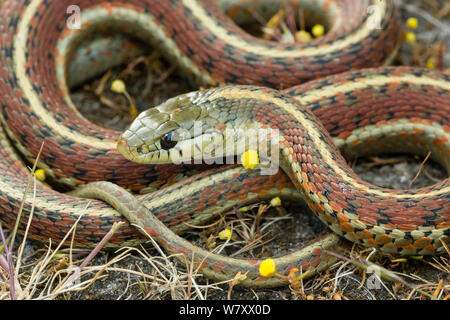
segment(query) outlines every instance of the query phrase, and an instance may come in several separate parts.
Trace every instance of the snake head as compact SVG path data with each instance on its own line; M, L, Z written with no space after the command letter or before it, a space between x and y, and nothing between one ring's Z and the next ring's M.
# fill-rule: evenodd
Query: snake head
M174 97L159 105L143 112L135 119L127 130L122 133L118 140L117 149L127 159L135 162L147 164L180 163L188 163L198 158L205 159L204 151L200 154L197 150L216 149L211 147L215 140L214 137L221 134L220 130L215 129L217 121L210 117L206 106L201 103L206 91L197 91ZM201 129L197 126L201 122Z

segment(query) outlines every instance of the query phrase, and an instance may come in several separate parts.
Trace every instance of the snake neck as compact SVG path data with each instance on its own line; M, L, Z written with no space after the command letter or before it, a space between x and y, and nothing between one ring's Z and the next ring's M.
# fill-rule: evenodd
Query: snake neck
M335 146L331 137L311 112L299 106L297 101L289 96L272 89L244 86L214 89L201 95L196 102L202 104L207 109L209 116L216 117L219 123L225 123L227 130L239 136L238 131L252 129L258 130L264 128L279 133L278 145L272 141L269 149L271 154L278 146L282 168L289 176L311 209L336 232L354 241L356 238L364 242L364 230L370 230L372 242L388 251L392 249L396 239L403 239L405 235L412 237L447 235L448 231L447 221L448 209L445 205L436 207L435 203L444 203L449 196L450 188L450 180L447 179L431 187L415 190L392 190L380 188L365 182L358 177L348 165ZM429 231L428 225L441 223L441 229ZM424 215L425 210L434 206L434 210L428 210L428 214ZM384 240L378 238L379 234L383 234ZM267 143L257 145L267 147Z

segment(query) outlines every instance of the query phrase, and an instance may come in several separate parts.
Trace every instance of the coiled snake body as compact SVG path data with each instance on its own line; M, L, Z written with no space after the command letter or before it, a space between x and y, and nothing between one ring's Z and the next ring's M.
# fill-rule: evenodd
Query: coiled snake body
M244 285L274 286L280 283L280 279L261 279L258 274L259 260L233 260L202 251L169 232L167 228L147 213L147 209L183 232L179 222L193 218L195 223L203 223L221 208L225 210L241 202L281 195L291 198L304 197L311 208L335 231L352 240L381 248L389 252L432 254L442 252L441 240L448 241L450 204L448 179L427 188L413 191L395 191L376 188L360 180L345 164L322 125L304 107L310 107L334 138L335 144L350 156L379 151L411 151L424 154L431 150L435 159L449 169L449 76L422 70L403 68L382 68L348 73L315 81L287 90L298 102L284 94L259 87L239 87L198 93L196 104L205 108L212 101L218 101L227 110L228 103L240 105L251 112L237 112L242 118L280 127L285 139L283 149L294 173L291 177L301 193L294 193L285 175L263 176L237 168L213 169L182 181L168 188L140 198L141 205L119 187L103 184L103 193L89 185L79 190L79 195L109 198L117 209L140 213L135 216L152 225L144 228L170 251L193 255L205 274L216 279L230 279L239 271L249 273ZM143 166L126 160L115 150L118 133L97 127L80 116L69 99L65 75L66 61L72 57L82 38L98 30L101 24L117 29L121 26L160 47L198 82L208 84L219 82L285 87L329 74L383 63L394 51L396 30L395 11L390 1L329 1L330 15L336 19L325 37L306 45L281 45L254 39L241 31L213 5L206 1L129 1L121 3L102 1L77 1L84 11L81 32L64 28L69 1L9 1L0 10L0 95L2 124L9 138L28 161L33 162L44 142L39 164L53 180L73 187L91 181L107 180L132 190L174 182L192 166ZM35 210L31 233L37 239L61 239L78 216L83 213L75 240L81 245L91 245L107 232L112 222L122 219L117 212L102 202L84 200L38 184L35 199L29 194L24 206L25 211ZM11 227L21 204L28 177L26 171L2 132L0 194L1 220ZM323 269L332 261L324 251L336 245L338 237L330 235L306 248L277 260L278 272L287 274L292 267L315 270ZM135 243L137 237L133 227L127 226L112 240L111 244ZM371 28L366 13L369 5L377 5L381 29ZM219 192L214 181L223 181L223 191ZM359 10L344 10L351 3ZM257 107L268 107L263 116ZM297 144L299 140L308 142L303 146ZM256 108L250 110L244 101ZM301 122L301 129L292 126ZM178 121L192 121L183 117Z

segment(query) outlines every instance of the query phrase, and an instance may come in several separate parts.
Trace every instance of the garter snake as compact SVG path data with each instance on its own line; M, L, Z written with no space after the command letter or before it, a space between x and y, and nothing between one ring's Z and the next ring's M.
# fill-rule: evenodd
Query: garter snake
M9 0L3 4L0 14L0 98L2 102L0 117L9 137L30 163L34 161L44 141L39 166L46 169L46 174L57 182L72 187L91 181L107 180L135 191L149 186L156 188L172 183L194 169L183 166L140 166L125 160L115 151L118 132L96 126L80 115L70 98L66 78L71 59L76 58L76 49L84 39L105 29L115 32L124 31L154 45L198 83L209 86L218 82L289 87L311 79L352 69L381 65L395 52L398 31L397 12L391 1L368 1L354 0L317 2L301 1L296 3L334 18L326 35L308 44L282 44L255 39L244 32L208 0L175 0L91 1L54 1L33 0L28 2ZM81 30L66 28L68 6L75 4L81 9ZM225 9L232 12L237 1L232 1ZM370 6L377 8L376 13L367 15ZM379 22L375 29L372 23L373 17ZM267 7L278 1L267 1ZM88 59L99 60L89 55Z
M301 88L296 98L270 88L250 86L231 86L193 92L170 99L164 103L139 115L119 139L118 149L127 159L141 163L165 163L181 159L185 161L204 159L209 155L220 158L235 154L237 150L249 150L249 140L257 141L258 147L264 145L272 152L279 152L281 158L280 165L289 176L306 203L331 230L349 240L390 253L409 255L442 253L450 239L450 177L432 186L416 190L393 190L380 188L363 181L349 168L323 125L306 106L321 109L324 103L336 117L328 119L336 131L338 145L340 138L351 140L353 154L376 152L382 142L384 151L393 152L432 152L435 158L449 171L450 167L449 93L450 77L418 69L400 68L380 68L348 73L309 83ZM188 256L198 256L202 271L209 276L222 279L217 273L231 276L240 271L246 272L250 283L257 285L259 280L257 268L262 261L249 262L233 259L213 256L189 245L181 238L173 234L148 211L140 207L133 198L101 184L94 189L86 188L87 195L107 200L131 221L140 226L171 252L183 252ZM349 132L335 124L349 120L358 123L365 123L364 127ZM284 257L276 263L281 265L281 273L286 274L295 264L285 262ZM269 129L280 131L277 151L270 142L274 136ZM266 131L243 139L241 132L262 129ZM200 121L204 127L196 131L194 121ZM211 133L221 137L218 142L211 138ZM295 95L295 88L287 92ZM375 117L370 111L376 108Z
M253 39L238 28L215 7L205 1L158 1L156 7L153 1L130 1L112 4L104 1L78 1L83 11L82 31L64 29L66 7L74 1L46 1L34 0L27 2L7 0L0 10L0 84L1 120L6 133L27 160L33 162L43 142L44 146L39 163L53 180L73 187L91 181L108 180L135 191L150 185L157 187L175 182L189 167L137 165L123 159L114 149L118 133L95 126L80 116L71 102L66 84L65 70L77 44L87 35L105 24L116 30L122 26L156 45L160 44L163 51L198 82L209 85L220 82L289 87L294 84L330 74L380 64L389 58L394 51L398 26L395 19L396 11L390 1L329 1L330 15L336 18L326 36L309 44L300 46L275 44ZM29 212L33 206L36 214L30 231L34 237L41 239L60 239L80 214L84 213L76 239L76 243L88 245L99 239L109 228L112 221L121 219L116 212L101 202L91 202L60 193L38 184L37 198L31 201L31 193L24 207ZM1 218L9 227L13 224L25 190L27 173L2 134L1 190L0 197ZM257 198L280 193L299 197L289 189L288 181L280 175L275 178L259 177L235 167L232 177L251 182L253 189L242 189L228 179L230 170L222 169L222 173L229 207L249 197ZM321 120L328 121L330 129L339 133L336 137L345 145L354 141L349 132L354 129L364 130L361 123L347 123L338 117L334 118L317 105L315 111L327 114ZM214 186L201 184L211 180L207 175L219 173L214 171L195 176L170 188L175 195L188 184L199 187L204 186L209 199L218 194ZM339 77L327 80L333 88L325 100L361 90L344 83ZM179 206L167 197L167 204L151 209L155 214L159 207L161 218L167 217L174 225L191 217L181 210L174 219L165 209ZM111 243L128 243L137 237L133 227L126 227ZM381 29L371 28L366 13L369 5L376 5ZM305 266L314 268L327 265L320 249L313 256L309 255ZM189 212L205 209L212 215L211 204L198 201ZM396 83L378 79L370 84L381 88L388 83L395 87ZM151 206L153 196L161 202L161 196L153 194L144 197ZM429 86L443 84L445 91L447 80L439 78ZM448 196L438 203L448 210ZM351 3L359 10L343 10L344 6ZM197 216L199 223L207 219L208 213ZM444 115L436 121L445 121L448 110L444 108ZM441 222L444 232L448 220L445 216ZM356 73L362 84L367 76ZM320 99L320 91L310 97ZM416 71L416 77L420 77L423 71ZM429 85L419 82L418 87Z

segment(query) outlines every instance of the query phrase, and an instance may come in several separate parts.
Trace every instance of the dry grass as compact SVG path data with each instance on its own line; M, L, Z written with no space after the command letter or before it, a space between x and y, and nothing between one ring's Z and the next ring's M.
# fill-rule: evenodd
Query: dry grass
M103 281L114 274L118 277L127 281L126 287L119 293L114 294L116 299L207 299L209 295L214 298L227 296L231 298L236 281L231 280L227 283L208 284L194 269L191 261L186 260L185 265L180 265L172 256L168 256L153 242L154 249L124 247L111 254L111 259L101 264L90 263L107 241L108 235L91 252L58 246L53 249L51 243L44 249L37 250L24 261L23 256L27 234L13 252L6 245L0 257L0 299L71 299L78 292L88 292L91 286L100 286ZM354 246L346 256L338 256L341 260L325 272L306 281L302 280L294 282L287 288L282 289L277 293L281 298L290 299L371 299L379 299L379 293L375 290L382 290L388 299L448 299L450 292L450 266L449 251L442 256L427 258L418 257L394 259L379 255L375 250ZM232 255L260 257L274 250L269 246L274 238L270 233L273 226L285 220L292 220L291 216L285 214L284 209L278 208L270 210L268 205L261 204L224 215L218 222L202 230L198 241L218 253L233 249ZM429 265L438 272L439 278L434 281L406 269L411 262L418 262ZM140 262L133 267L116 266L131 256L137 257ZM226 227L232 230L231 240L218 240L218 233ZM1 229L2 243L11 243L12 232L10 238L6 240ZM377 287L373 290L368 285L369 278ZM247 294L258 297L259 292L251 291ZM69 232L65 237L69 239L73 234ZM355 288L351 290L346 289L350 284ZM392 271L403 268L404 272Z
M205 299L210 289L221 290L216 284L197 284L197 278L202 277L193 268L192 261L186 261L185 266L181 267L175 262L174 255L169 256L150 238L159 255L152 255L144 247L138 248L124 247L117 250L107 263L96 265L88 265L107 242L120 225L113 225L109 233L90 251L74 249L72 244L69 248L64 248L60 245L72 236L76 229L77 221L62 241L53 250L51 240L45 249L36 250L31 256L26 257L28 264L23 265L23 254L27 239L27 234L24 235L21 242L13 252L7 244L15 241L12 233L7 241L0 225L0 233L2 237L3 249L0 255L0 299L24 300L37 299L69 299L74 292L86 290L95 283L100 282L111 273L123 273L128 280L127 287L116 299L127 298L128 287L138 286L140 291L140 297L146 299L160 299L164 298L177 299ZM118 267L114 265L132 255L140 257L141 264L151 268L152 272L146 272ZM131 282L131 276L136 280ZM28 220L31 221L32 212Z

